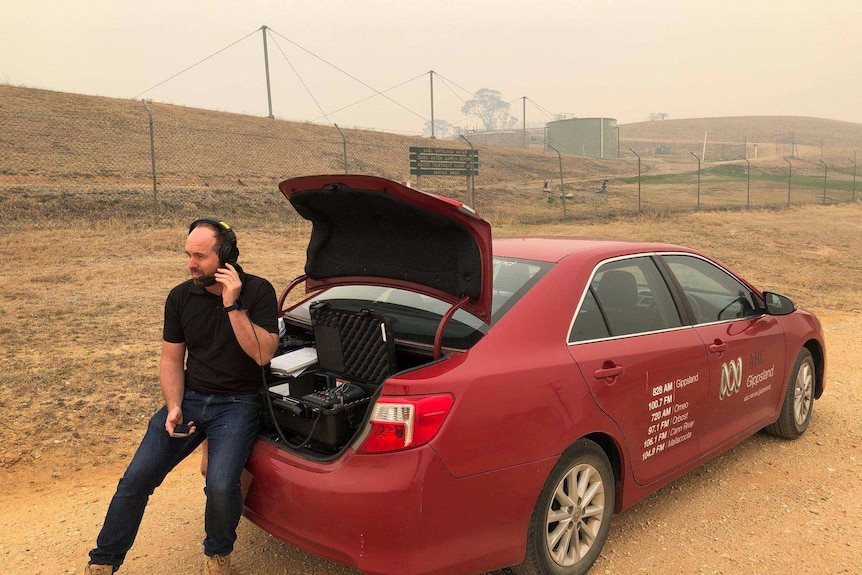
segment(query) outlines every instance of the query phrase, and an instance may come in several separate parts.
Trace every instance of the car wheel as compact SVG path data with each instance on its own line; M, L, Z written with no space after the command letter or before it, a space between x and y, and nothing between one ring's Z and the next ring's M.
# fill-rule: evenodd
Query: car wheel
M566 452L550 474L536 504L530 521L524 562L513 569L517 575L582 575L588 571L597 558L608 535L614 508L615 490L613 471L606 455L596 443L582 438Z
M765 429L769 434L788 439L796 439L804 433L808 426L813 412L814 390L816 375L813 357L807 349L803 348L798 356L788 382L784 400L779 418Z

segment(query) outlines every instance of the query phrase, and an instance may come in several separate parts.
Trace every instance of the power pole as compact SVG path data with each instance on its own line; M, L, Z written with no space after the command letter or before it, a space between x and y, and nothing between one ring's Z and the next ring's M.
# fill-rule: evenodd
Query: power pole
M431 114L431 139L436 139L435 132L434 103L434 82L433 84L434 70L429 71L430 79L430 92Z
M265 65L266 83L268 107L268 119L274 119L272 108L271 93L270 75L269 71L267 41L267 26L263 25L261 28L263 39L264 60Z

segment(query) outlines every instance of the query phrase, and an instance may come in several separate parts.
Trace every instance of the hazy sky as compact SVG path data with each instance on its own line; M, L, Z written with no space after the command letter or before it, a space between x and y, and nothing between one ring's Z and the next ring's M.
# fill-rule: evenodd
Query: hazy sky
M278 118L419 133L431 114L428 71L434 70L435 117L463 127L479 127L478 119L464 117L459 108L481 87L498 90L520 120L525 95L527 123L549 121L548 114L617 118L621 124L646 120L650 113L664 112L675 118L747 115L798 115L862 122L862 3L857 0L591 0L422 0L242 0L0 0L0 83L122 98L144 97L161 102L266 116L267 110L261 25L271 28L268 43L274 113ZM361 100L394 87L386 96ZM182 71L179 76L146 91Z

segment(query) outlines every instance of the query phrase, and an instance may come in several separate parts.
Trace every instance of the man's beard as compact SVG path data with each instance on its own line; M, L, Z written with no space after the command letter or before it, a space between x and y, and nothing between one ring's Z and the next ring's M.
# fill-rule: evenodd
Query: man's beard
M197 277L192 278L195 285L203 288L211 286L216 283L216 279L214 274L212 275L204 275Z

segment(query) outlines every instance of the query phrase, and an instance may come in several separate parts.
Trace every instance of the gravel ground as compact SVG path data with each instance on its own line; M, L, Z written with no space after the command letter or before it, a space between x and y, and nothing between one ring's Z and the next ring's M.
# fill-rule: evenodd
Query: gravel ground
M795 441L784 441L759 433L614 518L610 538L591 573L608 575L645 573L680 574L851 574L862 572L862 433L858 425L862 394L862 344L857 336L862 330L862 313L820 316L827 330L829 361L826 395L815 404L814 419L805 436ZM7 575L51 575L82 572L117 481L131 452L111 463L73 471L60 456L1 472L0 571ZM129 575L199 572L202 558L203 481L198 472L198 457L192 457L174 471L153 497L137 541L121 573ZM359 572L313 557L274 538L243 519L233 562L239 575L341 575Z

